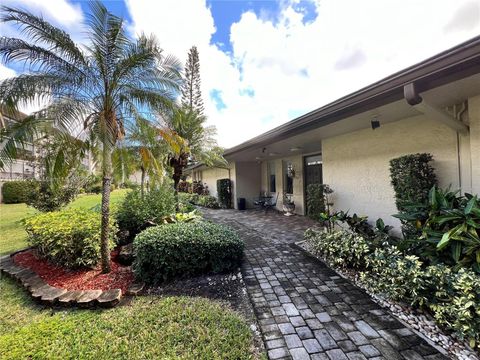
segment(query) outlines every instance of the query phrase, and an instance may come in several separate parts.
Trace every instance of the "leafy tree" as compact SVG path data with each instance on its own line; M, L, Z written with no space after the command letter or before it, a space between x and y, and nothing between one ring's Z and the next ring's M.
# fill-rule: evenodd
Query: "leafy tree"
M182 96L181 102L183 107L191 110L195 110L199 115L203 115L204 108L201 91L200 66L199 54L196 46L193 46L188 53L188 57L184 72L184 80L181 88Z
M0 56L5 64L18 61L26 64L31 72L4 80L0 84L0 102L13 111L17 110L19 103L32 103L42 99L49 99L49 104L37 114L25 120L6 134L0 156L10 161L15 155L15 147L29 139L38 130L41 123L47 121L53 122L57 128L69 134L84 128L94 137L102 151L102 211L101 247L103 272L110 272L109 233L109 209L112 172L112 153L117 144L125 135L125 124L135 119L139 112L148 114L152 108L163 107L171 102L179 84L179 62L175 59L164 55L155 38L142 35L136 40L131 40L126 33L124 20L108 12L104 5L96 1L91 3L86 25L87 43L82 46L77 45L68 34L44 20L41 16L36 16L26 11L5 6L1 8L3 22L17 25L26 39L4 37L0 38Z

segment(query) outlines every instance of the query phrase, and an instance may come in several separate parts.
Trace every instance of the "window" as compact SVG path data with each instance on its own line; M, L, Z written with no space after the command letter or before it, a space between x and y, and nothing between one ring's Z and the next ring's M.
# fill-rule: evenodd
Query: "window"
M287 194L293 194L293 177L291 173L292 172L288 170L293 168L293 165L289 162L284 162L284 180L285 178L284 185L284 192Z
M267 177L269 189L268 188L269 192L274 193L276 192L276 180L275 167L275 163L273 162L269 162L267 165L267 171L268 177Z

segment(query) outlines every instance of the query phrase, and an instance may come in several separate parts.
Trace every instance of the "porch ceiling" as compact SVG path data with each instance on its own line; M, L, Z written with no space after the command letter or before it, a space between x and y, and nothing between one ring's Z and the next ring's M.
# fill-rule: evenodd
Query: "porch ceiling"
M401 99L373 109L329 123L327 118L327 124L322 126L323 121L315 128L307 130L299 134L274 141L266 142L229 155L227 151L227 159L233 161L248 161L265 160L302 154L321 153L321 143L323 139L371 127L371 119L376 118L383 124L420 114L403 99ZM422 97L431 104L441 108L457 104L473 96L480 94L480 73L472 76L444 85L422 93ZM300 148L296 151L291 151L292 148Z

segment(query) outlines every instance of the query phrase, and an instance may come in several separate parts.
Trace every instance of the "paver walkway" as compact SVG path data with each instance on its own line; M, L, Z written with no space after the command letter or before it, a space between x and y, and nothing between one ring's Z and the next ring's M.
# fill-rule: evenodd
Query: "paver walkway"
M343 360L377 359L427 359L431 360L448 359L378 305L364 292L320 262L306 255L298 249L291 247L291 243L302 240L304 229L315 224L306 217L287 217L273 212L266 215L262 212L225 210L202 210L205 216L213 221L227 224L237 229L246 244L245 260L242 266L242 273L259 322L269 359L320 359Z

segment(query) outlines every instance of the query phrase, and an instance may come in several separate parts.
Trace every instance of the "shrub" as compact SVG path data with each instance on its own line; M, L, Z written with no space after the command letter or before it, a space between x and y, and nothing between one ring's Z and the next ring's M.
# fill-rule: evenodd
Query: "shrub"
M208 195L202 195L198 197L197 205L198 205L209 208L216 209L220 208L220 206L216 198L212 196Z
M22 203L26 202L28 194L31 192L34 187L34 182L29 180L25 181L24 179L20 181L13 181L5 182L2 187L2 200L4 204Z
M195 204L198 202L199 195L198 194L190 193L178 193L178 195L179 201L186 204L186 203Z
M324 201L323 184L308 184L306 191L306 199L307 213L309 217L315 220L322 220L320 215L326 211L326 206Z
M200 181L193 181L192 186L192 192L195 194L201 195L204 194L204 186L202 182Z
M100 261L100 242L101 220L100 214L89 210L79 209L70 209L66 210L41 214L26 220L25 227L28 234L28 242L33 246L37 248L39 254L43 257L54 263L68 268L89 267L94 267ZM114 242L115 225L111 224L113 228L110 245L113 247Z
M429 164L433 159L433 155L426 153L419 153L415 154L407 155L390 160L390 170L391 180L395 193L396 203L397 209L401 211L405 209L405 205L410 202L425 203L428 199L428 195L429 191L437 182L433 167Z
M227 178L223 179L218 179L217 182L217 192L220 205L223 208L231 208L231 180Z
M77 194L78 194L79 188L73 184L68 183L63 186L56 187L48 181L34 181L32 188L27 197L26 202L29 205L40 211L44 212L57 211L73 201Z
M134 265L134 270L136 277L148 283L157 283L177 277L181 277L210 272L217 273L233 270L240 264L243 251L243 243L234 231L223 225L200 221L198 222L178 223L148 228L136 237L134 243L136 258Z
M426 266L420 258L414 255L407 255L394 246L375 247L370 239L344 231L330 233L310 229L305 232L305 237L313 252L337 266L352 268L360 271L360 280L371 292L383 295L393 300L407 302L414 306L429 309L439 325L455 332L458 337L469 341L471 346L480 349L480 277L474 272L467 269L456 271L452 268L442 264Z
M182 192L187 193L192 189L192 184L190 182L184 181L180 181L178 185L178 192Z
M175 198L172 189L168 186L164 185L151 190L145 194L143 200L139 190L133 190L128 193L120 204L117 210L116 217L120 230L127 230L131 239L141 231L146 224L158 224L162 223L162 218L175 212Z
M407 224L419 230L420 236L411 238L409 251L413 251L424 260L434 264L440 262L460 267L472 266L474 270L480 273L480 200L475 196L469 194L461 195L448 189L444 190L439 189L434 186L429 193L428 201L424 203L407 203L404 211L394 216L400 219Z

